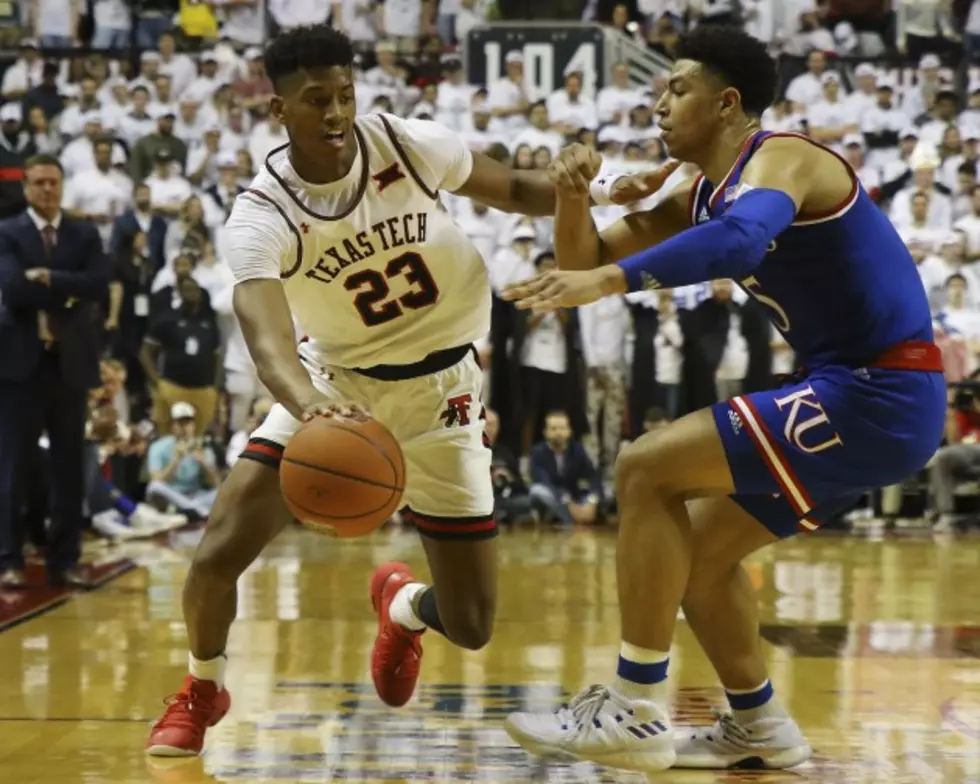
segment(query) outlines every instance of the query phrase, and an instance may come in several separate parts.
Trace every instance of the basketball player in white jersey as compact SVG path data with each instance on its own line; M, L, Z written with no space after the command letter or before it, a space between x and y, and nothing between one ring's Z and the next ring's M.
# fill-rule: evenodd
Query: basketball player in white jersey
M438 192L445 189L507 211L536 215L554 214L555 189L543 172L514 171L469 150L458 134L432 122L369 114L356 118L351 41L326 25L288 30L268 47L264 64L277 92L270 107L287 128L290 144L272 152L247 192L238 197L228 223L229 262L235 276L234 307L261 380L278 401L221 488L184 588L183 607L190 645L189 674L149 736L148 753L159 756L193 756L201 752L205 732L229 711L231 699L224 685L228 630L236 614L236 580L291 519L279 493L278 466L284 446L305 419L322 415L352 416L366 410L389 428L401 444L407 467L406 512L421 534L436 588L419 583L404 564L383 564L373 575L370 595L380 623L372 657L372 676L380 698L390 705L402 705L411 698L419 673L422 634L428 627L466 649L480 649L491 639L496 595L496 552L489 450L484 441L480 370L471 344L488 333L491 294L485 267L476 249L440 205ZM658 190L667 172L617 183L617 200L631 201ZM308 335L297 352L292 315Z

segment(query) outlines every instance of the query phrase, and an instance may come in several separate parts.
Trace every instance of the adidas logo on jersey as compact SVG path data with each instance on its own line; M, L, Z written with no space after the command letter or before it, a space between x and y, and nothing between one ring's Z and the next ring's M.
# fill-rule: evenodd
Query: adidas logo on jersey
M736 411L730 409L728 413L729 418L734 434L737 435L741 432L743 425L742 419Z
M702 207L698 215L698 222L702 223L710 220L710 215L708 211L705 207Z

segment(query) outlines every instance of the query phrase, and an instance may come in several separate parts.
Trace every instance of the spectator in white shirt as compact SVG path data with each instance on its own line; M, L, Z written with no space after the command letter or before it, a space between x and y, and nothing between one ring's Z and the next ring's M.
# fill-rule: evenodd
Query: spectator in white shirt
M114 220L128 208L132 192L132 181L112 167L113 140L101 137L94 142L95 168L78 173L66 182L62 205L68 216L88 220L95 224L103 240L104 246L108 248Z
M195 79L197 75L197 69L193 61L189 56L177 52L174 35L170 32L166 32L158 38L158 50L160 55L159 66L159 72L168 74L171 79L171 88L175 97L180 98L184 91Z
M789 83L785 94L787 99L794 104L794 111L804 113L808 107L821 99L822 95L822 87L820 79L827 70L827 59L823 51L813 50L807 56L807 71L797 76Z
M684 341L673 290L663 289L657 292L658 302L658 326L654 341L656 381L662 392L665 412L670 419L675 419L680 413L680 395L684 357L683 351Z
M125 0L95 0L93 7L94 32L91 44L93 49L109 49L122 50L130 46L131 11Z
M205 129L208 125L202 118L199 108L199 103L192 99L182 98L178 105L178 115L174 123L173 134L186 143L189 149L203 142Z
M379 33L395 43L397 51L405 55L413 55L418 51L419 38L424 35L432 35L435 31L431 15L434 9L429 3L422 0L385 0L381 7Z
M969 292L970 281L963 273L952 273L945 282L945 303L942 309L936 314L935 319L948 337L963 343L966 349L967 363L965 372L968 376L977 368L980 357L980 313L975 304L978 292ZM972 293L973 304L968 295Z
M926 112L928 108L933 105L936 93L946 85L941 68L941 62L938 56L934 54L926 54L921 57L916 75L916 81L914 85L905 88L901 96L901 108L909 118L913 120Z
M841 142L846 135L856 132L858 127L841 98L840 76L835 71L827 71L820 78L822 89L822 98L810 106L807 112L807 119L811 136L816 140L839 151Z
M628 65L623 62L617 62L612 69L612 83L599 91L596 102L598 119L600 123L611 123L619 125L625 125L627 121L629 112L634 106L645 102L641 92L630 85Z
M492 110L485 101L478 99L474 101L471 116L471 127L460 134L471 151L484 153L497 144L505 144L509 135L504 131L491 131Z
M952 89L942 89L936 93L935 102L929 113L929 119L919 125L920 137L922 142L936 147L940 146L947 129L955 126L958 109L958 97Z
M435 120L458 132L466 130L469 125L469 115L477 87L467 83L464 69L458 55L443 56L442 66L443 80L439 86L436 107Z
M170 112L176 115L177 107L176 99L172 87L172 83L170 74L162 73L157 75L155 82L154 96L148 108L151 114L158 116L166 112Z
M119 135L131 149L138 140L155 132L157 127L157 122L154 115L149 112L149 93L146 87L142 85L133 86L130 93L131 101L129 109L119 120Z
M261 46L268 38L266 0L218 0L213 4L222 6L225 20L221 28L221 37L240 45L251 46Z
M608 474L612 471L622 438L623 420L626 399L625 378L626 371L624 349L631 326L630 314L623 296L610 296L578 309L582 350L587 372L586 406L589 428L584 444L592 460ZM600 415L602 419L602 426L600 431Z
M844 137L842 141L842 152L845 159L854 170L861 184L875 201L879 198L881 186L881 175L879 170L866 164L865 159L865 144L861 135L852 133Z
M376 27L378 3L374 0L334 0L333 7L333 24L348 36L358 51L368 51L377 38L377 31Z
M60 116L59 122L60 130L65 136L74 137L81 135L84 129L83 117L90 112L99 112L102 107L97 97L98 85L95 79L90 76L86 75L79 82L80 93L79 100L72 105L66 107Z
M154 50L147 50L142 53L140 59L140 73L131 83L131 87L140 84L146 87L151 93L151 99L155 94L156 79L159 74L160 59L160 54Z
M921 262L929 255L938 252L941 242L947 235L946 231L930 227L928 220L929 203L932 196L932 192L918 191L912 195L910 202L911 220L898 230L900 236L905 243L917 264Z
M552 129L552 123L549 116L549 109L544 101L540 101L530 106L528 113L529 126L514 136L510 146L512 152L522 145L528 145L533 151L543 147L547 148L553 156L557 155L564 145L564 139L561 133Z
M407 88L405 76L397 61L397 52L395 42L384 40L378 42L375 46L375 53L377 65L364 73L364 83L370 87L371 93L374 97L385 96L391 101L394 107L401 109L402 105L406 100Z
M18 59L4 71L0 92L5 100L20 100L28 90L41 84L44 62L40 55L37 43L33 38L21 39Z
M267 119L254 125L250 133L248 145L248 152L253 160L261 165L272 150L288 143L288 135L278 116L270 113Z
M553 92L547 99L548 114L554 128L566 136L573 136L582 128L598 129L598 115L595 102L583 94L583 76L581 72L572 71L565 74L565 88Z
M866 110L860 120L860 130L864 136L869 149L868 164L883 169L901 158L902 133L910 133L918 141L918 131L910 127L909 118L894 104L894 87L891 80L881 76L876 83L876 103ZM897 173L893 176L886 172L883 179L890 181L900 176L904 170L904 166L896 168ZM908 157L915 145L906 150L905 157Z
M856 90L844 99L845 107L849 113L851 122L860 124L864 113L872 108L877 102L877 85L878 75L874 66L869 63L860 63L854 71Z
M526 126L527 110L535 97L525 79L523 54L518 50L511 50L505 56L505 76L489 84L488 101L494 119L491 125L494 131L505 132L509 131L516 132Z
M237 183L237 157L234 152L225 150L218 153L216 157L216 166L218 174L216 183L205 189L201 199L205 224L214 232L223 226L230 215L231 210L238 195L245 190Z
M768 131L806 133L806 116L795 111L794 105L784 98L775 100L772 106L765 110L761 118L761 122L763 129Z
M939 163L937 155L930 151L915 152L912 157L911 166L913 175L911 185L897 193L891 205L890 215L893 223L900 229L911 222L911 197L917 191L924 191L930 193L929 208L927 223L930 228L947 231L951 228L953 220L953 205L946 188L935 182L935 173Z
M966 237L967 257L971 263L980 260L980 185L974 185L971 195L971 210L968 214L958 219L954 224L954 229L963 232Z
M899 52L913 61L926 54L941 51L946 47L943 38L947 40L959 40L953 25L951 10L952 4L943 0L896 0L895 4L896 38L896 46Z
M326 21L330 14L331 8L331 0L269 0L268 5L269 12L278 27L284 30L288 30L297 27L322 23Z
M91 111L82 116L83 134L66 145L61 155L61 161L64 168L66 181L79 174L96 168L95 154L93 144L95 140L103 136L103 128L101 114L97 111Z
M204 128L204 138L203 143L191 149L188 154L186 171L188 180L197 187L205 187L215 183L217 176L217 170L216 159L222 148L221 140L223 135L223 127L215 122Z
M79 16L79 4L74 0L32 0L27 6L34 34L43 49L69 49L74 45L77 35Z
M962 232L955 231L950 233L941 241L938 254L930 254L916 267L922 279L933 311L938 311L945 302L945 285L950 276L958 273L964 276L968 283L965 295L968 305L972 308L977 308L980 303L980 275L973 265L966 264L966 239Z
M170 151L166 149L161 149L156 152L154 163L154 172L144 181L150 188L151 205L154 211L159 212L168 217L173 217L178 214L182 205L192 194L191 184L181 176L174 174L176 163Z
M203 103L209 101L218 89L220 82L217 76L218 68L218 57L214 51L206 51L201 54L199 61L200 72L183 91L181 97L186 99L193 100Z

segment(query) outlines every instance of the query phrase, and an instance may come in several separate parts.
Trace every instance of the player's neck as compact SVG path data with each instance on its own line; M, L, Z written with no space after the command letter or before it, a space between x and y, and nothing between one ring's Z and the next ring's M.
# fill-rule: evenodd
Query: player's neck
M354 163L358 149L356 140L352 138L349 143L335 155L329 156L307 157L300 155L294 146L290 145L288 153L290 163L293 169L302 180L313 185L321 185L335 182L344 178L350 171Z
M735 163L745 144L750 137L761 129L758 121L750 120L743 124L723 130L720 136L708 150L702 159L693 161L700 169L709 182L717 186L723 181Z

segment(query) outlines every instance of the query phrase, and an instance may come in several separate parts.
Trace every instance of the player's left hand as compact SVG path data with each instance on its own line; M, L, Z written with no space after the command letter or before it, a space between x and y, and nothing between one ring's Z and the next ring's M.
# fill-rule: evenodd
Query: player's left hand
M678 161L670 161L661 168L654 170L621 177L613 185L609 194L610 199L617 205L628 205L647 198L661 189L667 180L682 164Z
M50 286L51 280L51 273L49 269L45 268L32 268L25 271L24 275L27 280L32 282L36 282L46 286Z
M530 310L536 313L552 312L563 308L574 307L590 303L609 295L626 292L626 279L617 265L608 265L594 270L582 271L570 271L550 270L525 281L507 286L502 293L503 299L514 302L519 310Z

